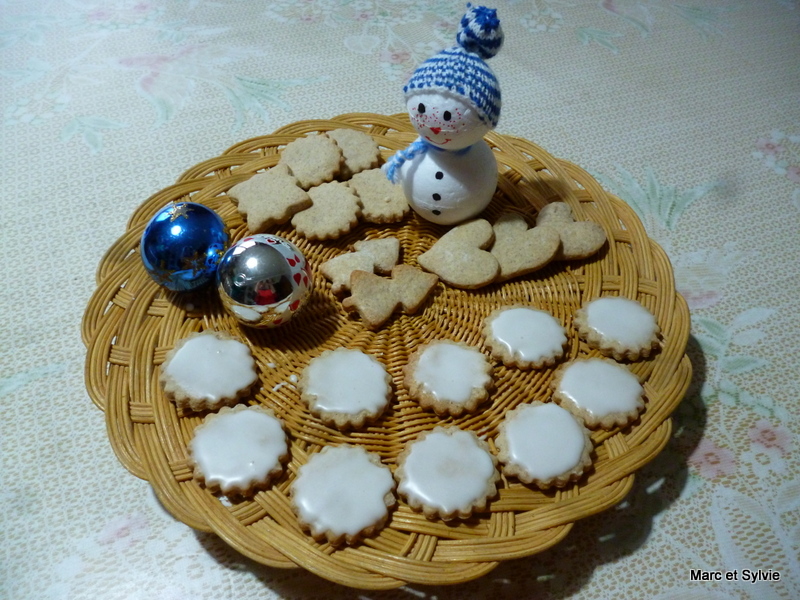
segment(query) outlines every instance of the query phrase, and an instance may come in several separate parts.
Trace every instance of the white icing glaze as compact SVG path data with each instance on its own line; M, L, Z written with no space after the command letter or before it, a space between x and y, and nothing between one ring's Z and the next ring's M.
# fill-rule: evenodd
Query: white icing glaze
M308 462L299 469L297 477L292 485L293 502L301 520L308 524L316 535L329 530L335 536L348 535L353 536L383 519L389 513L384 497L395 487L391 472L387 467L373 463L364 449L356 446L328 446L318 453L311 456Z
M603 297L592 301L585 306L588 327L594 330L609 342L619 342L623 347L636 348L649 347L657 329L656 319L652 313L638 302L622 297Z
M304 393L315 397L313 404L318 410L348 414L356 414L365 410L372 414L380 413L387 403L387 399L390 389L387 373L383 365L373 357L358 350L340 348L313 359L306 368Z
M549 480L570 471L580 464L585 442L585 428L566 410L555 404L549 403L534 406L526 405L519 408L505 423L504 429L509 463L517 464L534 479Z
M528 362L539 362L563 354L563 346L567 340L564 329L558 321L547 312L523 307L514 307L502 311L493 318L490 324L490 330L492 339L503 347L516 358Z
M172 377L176 384L190 397L215 401L225 398L235 398L238 392L251 386L257 378L254 361L248 347L239 341L231 339L220 339L215 335L209 333L190 338L178 349L164 368L165 375Z
M485 496L487 486L493 478L495 467L489 453L478 444L474 435L466 431L453 428L447 430L435 430L420 440L413 443L403 465L404 475L398 489L409 498L447 514L466 509Z
M267 412L257 407L231 409L210 416L195 431L189 447L192 458L208 486L218 486L224 494L236 489L243 490L260 481L264 481L271 472L280 467L280 458L287 453L286 437L279 420Z
M557 392L571 399L577 406L586 410L595 417L600 418L613 413L634 411L638 409L643 389L636 376L623 366L604 359L588 359L576 361L565 367Z
M431 344L423 351L413 372L413 378L421 384L422 391L432 395L436 400L464 403L470 399L474 390L483 388L492 380L487 371L487 359L478 349L464 347L452 342L443 341Z

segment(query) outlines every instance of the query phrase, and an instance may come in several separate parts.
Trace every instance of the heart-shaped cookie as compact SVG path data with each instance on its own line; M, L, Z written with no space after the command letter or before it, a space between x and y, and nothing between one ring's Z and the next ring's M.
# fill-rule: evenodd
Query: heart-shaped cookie
M527 223L522 215L515 213L505 213L498 218L493 227L495 240L490 253L496 258L500 265L499 281L504 281L533 272L545 266L557 255L561 241L559 232L552 227L542 226L529 229Z
M572 260L585 258L595 253L602 247L606 240L605 232L599 224L589 221L575 221L570 206L563 202L553 202L544 207L539 213L536 223L537 227L542 226L548 226L558 230L561 240L561 248L554 260Z
M500 271L500 265L495 257L486 250L494 240L494 232L490 223L482 219L476 219L456 226L440 238L429 250L418 257L418 263L426 270L436 274L445 282L454 287L469 289L481 287L495 280Z

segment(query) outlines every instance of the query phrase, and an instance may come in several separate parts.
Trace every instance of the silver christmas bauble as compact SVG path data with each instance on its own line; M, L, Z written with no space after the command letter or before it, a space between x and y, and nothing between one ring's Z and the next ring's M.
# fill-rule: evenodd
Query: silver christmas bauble
M253 327L276 327L289 321L302 307L310 296L312 284L308 264L304 256L294 244L280 237L268 234L254 234L232 245L223 256L217 268L217 283L219 295L225 308L242 324Z

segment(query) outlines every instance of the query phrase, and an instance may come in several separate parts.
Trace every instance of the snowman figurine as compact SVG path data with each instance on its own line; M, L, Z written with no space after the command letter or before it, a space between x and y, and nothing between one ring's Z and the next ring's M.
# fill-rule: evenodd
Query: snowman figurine
M503 44L503 35L495 9L468 6L456 38L458 45L443 51L422 63L411 76L403 89L411 122L420 137L408 147L396 153L385 165L387 178L401 185L410 205L423 218L437 224L452 225L476 216L489 204L496 189L498 173L496 160L492 151L482 137L497 125L501 104L501 97L497 79L485 60L495 55Z

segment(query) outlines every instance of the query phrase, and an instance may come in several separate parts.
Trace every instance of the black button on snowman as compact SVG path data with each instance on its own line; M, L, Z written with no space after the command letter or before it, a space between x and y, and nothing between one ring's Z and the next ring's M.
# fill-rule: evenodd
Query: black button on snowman
M497 164L493 152L482 137L497 125L501 104L501 96L497 79L485 60L495 55L502 45L503 35L495 9L468 6L456 38L458 45L442 51L420 65L403 88L411 121L420 137L407 148L396 153L385 166L388 179L401 185L412 208L422 217L437 224L451 225L478 215L490 202L497 185Z

